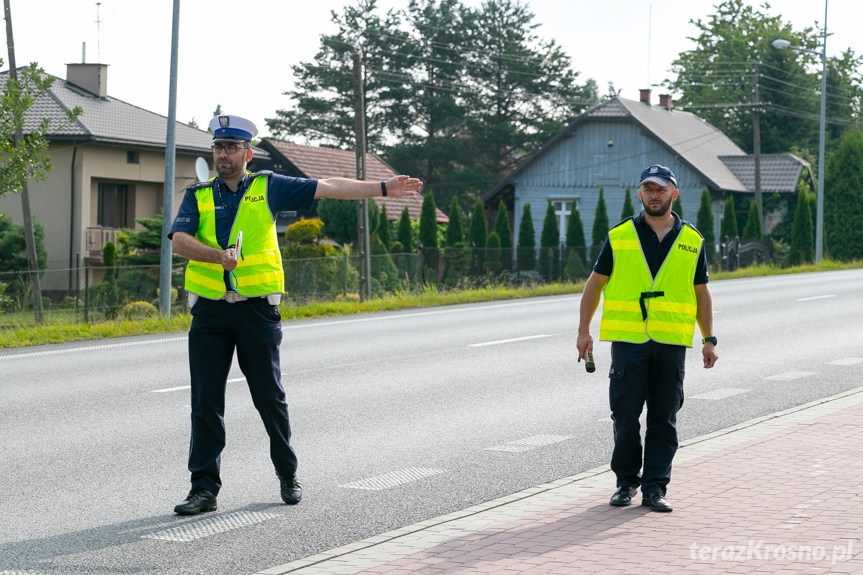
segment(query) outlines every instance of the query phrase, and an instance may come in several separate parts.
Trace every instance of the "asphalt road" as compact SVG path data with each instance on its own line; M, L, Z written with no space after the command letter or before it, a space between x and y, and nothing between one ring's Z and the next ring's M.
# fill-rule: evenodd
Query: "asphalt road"
M236 364L228 388L226 423L229 441L223 456L223 483L218 512L190 518L175 516L171 509L189 490L185 461L188 447L189 399L185 333L7 350L0 353L0 575L247 574L605 464L609 460L612 438L607 403L608 343L596 343L597 373L587 374L574 355L580 295L445 307L285 323L282 362L305 500L295 508L281 504L264 431ZM712 282L720 360L714 369L704 371L697 348L687 355L686 400L679 417L681 439L693 437L859 386L863 372L863 270ZM598 336L598 313L592 331Z

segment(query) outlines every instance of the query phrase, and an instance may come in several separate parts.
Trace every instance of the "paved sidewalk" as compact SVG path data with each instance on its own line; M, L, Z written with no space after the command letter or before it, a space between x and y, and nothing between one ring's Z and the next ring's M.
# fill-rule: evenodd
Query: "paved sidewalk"
M851 391L681 443L675 461L669 499L676 507L673 513L655 513L640 505L640 493L631 507L615 508L606 503L614 490L614 477L607 466L547 484L264 571L255 575L332 575L336 574L431 575L458 573L495 574L681 574L700 573L863 574L863 387Z

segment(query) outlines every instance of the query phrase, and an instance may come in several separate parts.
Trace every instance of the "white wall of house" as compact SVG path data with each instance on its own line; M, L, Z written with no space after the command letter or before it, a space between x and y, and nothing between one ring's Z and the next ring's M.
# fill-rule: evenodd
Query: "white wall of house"
M49 269L74 267L78 254L82 266L87 255L87 228L142 228L135 222L136 218L156 216L162 207L165 160L163 152L91 144L71 145L53 145L49 150L53 167L45 181L30 181L29 188L31 211L37 221L45 225ZM177 155L176 159L173 206L168 217L173 218L182 199L186 187L196 181L194 163L196 156ZM0 199L0 210L18 224L22 221L21 198L17 195L8 195ZM126 205L113 211L104 206L100 215L100 189L104 202L125 199ZM90 244L90 255L100 258L102 245L95 246ZM46 289L61 289L66 286L45 285Z

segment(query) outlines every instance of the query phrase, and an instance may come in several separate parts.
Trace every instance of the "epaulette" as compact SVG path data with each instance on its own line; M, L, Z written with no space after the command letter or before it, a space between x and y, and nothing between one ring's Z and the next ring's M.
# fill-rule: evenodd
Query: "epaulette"
M199 181L188 186L186 191L196 191L203 188L208 187L212 187L212 181L202 181L204 182Z
M254 178L258 176L264 176L269 177L275 174L274 173L274 172L270 170L262 170L257 172L249 174L251 178Z

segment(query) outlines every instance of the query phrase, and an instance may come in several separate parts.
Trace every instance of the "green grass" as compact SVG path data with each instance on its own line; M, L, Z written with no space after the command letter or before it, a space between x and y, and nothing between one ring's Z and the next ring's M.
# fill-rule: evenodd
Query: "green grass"
M357 301L317 302L300 305L281 305L282 318L287 321L291 320L429 307L448 305L578 293L582 291L584 283L558 283L514 288L495 286L454 291L439 291L436 286L428 285L421 290L400 292L361 302ZM96 323L67 323L53 319L48 323L38 326L22 322L0 329L0 348L14 348L55 343L140 335L188 330L191 320L190 314L173 315L170 321L159 318L134 321L108 321ZM727 279L863 268L863 261L840 263L825 260L821 266L810 265L782 268L769 265L762 265L739 269L733 272L711 272L711 281Z

